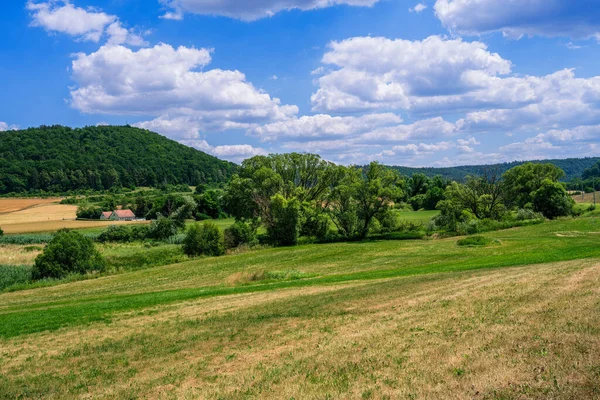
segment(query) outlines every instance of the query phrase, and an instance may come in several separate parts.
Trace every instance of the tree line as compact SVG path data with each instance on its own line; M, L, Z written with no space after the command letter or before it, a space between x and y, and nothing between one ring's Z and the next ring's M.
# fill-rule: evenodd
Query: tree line
M38 193L59 193L82 190L107 190L120 187L132 188L139 187L154 187L167 184L173 185L182 184L194 186L209 183L226 183L236 170L236 166L146 130L125 126L103 126L74 129L57 125L14 131L0 132L0 194L33 192Z

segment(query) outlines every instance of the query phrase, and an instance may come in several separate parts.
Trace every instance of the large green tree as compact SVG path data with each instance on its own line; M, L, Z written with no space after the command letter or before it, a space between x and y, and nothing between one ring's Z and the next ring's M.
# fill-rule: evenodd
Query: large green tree
M515 167L504 173L502 177L504 182L505 198L508 206L515 206L522 208L533 201L533 193L540 188L545 180L549 180L552 182L556 182L565 177L564 171L551 163L541 164L527 163L520 166Z

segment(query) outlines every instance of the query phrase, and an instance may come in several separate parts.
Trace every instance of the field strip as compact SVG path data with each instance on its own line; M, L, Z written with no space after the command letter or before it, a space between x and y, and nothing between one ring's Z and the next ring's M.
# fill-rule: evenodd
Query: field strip
M25 199L18 199L6 198L4 199L0 199L0 215L2 215L25 210L31 208L38 206L59 203L63 198L32 199L29 198Z
M226 296L249 293L266 292L278 289L332 285L358 281L367 281L423 275L434 275L441 276L449 272L471 271L483 269L494 269L502 267L498 265L490 266L466 266L460 265L450 266L442 270L426 268L421 266L382 271L371 271L325 276L300 280L232 287L219 286L122 295L111 295L100 297L82 298L71 301L49 302L5 309L0 315L0 337L7 338L49 330L55 330L67 326L80 325L96 322L109 322L116 313L152 308L157 306L205 298Z

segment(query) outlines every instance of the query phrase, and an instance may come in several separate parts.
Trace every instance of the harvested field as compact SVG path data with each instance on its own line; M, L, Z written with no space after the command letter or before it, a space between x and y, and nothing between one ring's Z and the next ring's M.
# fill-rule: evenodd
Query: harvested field
M37 206L51 204L60 202L63 198L53 198L39 199L35 198L21 199L14 199L0 199L0 214L11 213L17 211L24 210L28 208Z
M593 204L594 202L594 195L597 203L600 203L600 192L596 192L595 194L593 193L587 193L582 196L581 194L577 195L572 195L571 197L578 203L589 203Z
M148 223L145 221L136 222L94 221L76 221L77 206L71 205L46 204L35 205L28 208L13 212L0 214L0 226L6 234L14 234L44 232L52 232L64 228L75 229L79 229L101 227L106 227L112 225L139 223Z

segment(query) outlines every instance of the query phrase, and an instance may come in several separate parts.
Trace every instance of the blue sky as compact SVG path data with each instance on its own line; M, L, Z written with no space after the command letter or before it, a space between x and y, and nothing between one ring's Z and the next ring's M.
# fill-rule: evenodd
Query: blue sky
M238 162L252 155L294 151L317 152L330 161L348 164L377 160L391 165L434 166L490 163L515 160L591 156L600 155L600 7L595 0L505 0L244 0L98 0L46 1L5 1L0 18L0 131L54 123L72 126L127 123L149 129L216 156Z

